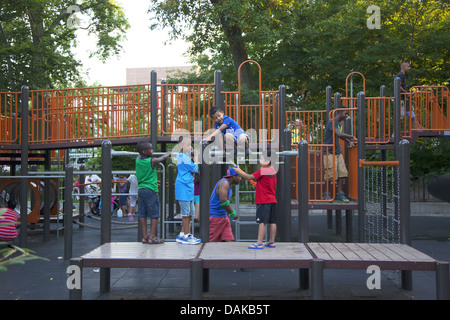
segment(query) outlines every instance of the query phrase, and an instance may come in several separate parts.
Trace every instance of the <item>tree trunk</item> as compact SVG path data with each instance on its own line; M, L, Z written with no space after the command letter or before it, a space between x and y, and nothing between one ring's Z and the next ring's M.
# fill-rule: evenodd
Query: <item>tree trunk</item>
M227 20L224 15L219 9L220 14L219 18L224 32L230 46L233 62L237 76L238 74L238 69L242 62L248 60L248 57L244 40L243 40L241 28L235 24L232 20ZM244 84L247 88L251 90L256 89L249 64L245 64L241 69L241 84ZM210 0L213 5L218 6L222 5L220 0Z

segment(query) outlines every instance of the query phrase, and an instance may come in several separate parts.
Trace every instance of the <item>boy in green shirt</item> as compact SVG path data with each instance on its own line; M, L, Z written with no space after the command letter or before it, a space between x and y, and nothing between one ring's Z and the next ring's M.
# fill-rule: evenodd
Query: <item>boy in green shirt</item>
M159 215L158 183L156 165L171 156L171 152L166 153L162 157L156 158L152 157L153 153L152 144L147 141L142 141L137 144L136 148L140 155L136 159L136 176L138 184L138 201L139 205L138 216L143 233L142 243L147 244L159 244L165 241L156 237ZM151 218L150 236L148 235L147 228L147 218Z

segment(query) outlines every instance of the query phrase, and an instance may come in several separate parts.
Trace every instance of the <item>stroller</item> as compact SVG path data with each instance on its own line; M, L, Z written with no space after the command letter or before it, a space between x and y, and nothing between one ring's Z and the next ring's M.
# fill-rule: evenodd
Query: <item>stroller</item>
M90 197L92 200L92 205L90 213L97 216L100 216L101 202L101 197L99 196L92 196Z
M101 208L101 197L99 196L95 197L97 198L92 198L93 200L93 205L91 211L92 214L100 216ZM112 201L111 202L111 206L112 212L117 211L119 208L119 202L118 197L113 197Z

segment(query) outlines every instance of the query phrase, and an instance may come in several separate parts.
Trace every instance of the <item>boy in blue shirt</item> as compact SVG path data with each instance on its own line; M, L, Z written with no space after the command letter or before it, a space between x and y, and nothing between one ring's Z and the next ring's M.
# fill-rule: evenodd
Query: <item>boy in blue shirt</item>
M190 138L183 138L179 144L180 151L176 158L177 168L177 177L175 183L175 197L178 201L180 205L182 220L182 228L180 233L176 239L176 242L184 244L198 244L202 241L194 237L190 232L190 224L193 216L195 218L194 195L194 174L198 172L198 155L196 151L194 151L194 162L192 162L190 157L192 150Z
M223 135L225 140L228 145L234 145L235 142L240 146L245 145L245 149L248 149L249 137L236 121L229 117L225 115L221 109L217 107L210 108L209 114L211 118L215 123L214 126L216 130L212 134L202 140L207 141L211 141L212 138L221 134Z

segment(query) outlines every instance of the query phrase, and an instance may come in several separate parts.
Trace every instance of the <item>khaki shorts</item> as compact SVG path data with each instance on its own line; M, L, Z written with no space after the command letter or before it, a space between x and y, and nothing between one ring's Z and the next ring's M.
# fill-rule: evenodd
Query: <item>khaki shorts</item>
M335 181L339 178L344 178L348 177L348 171L346 167L344 159L342 154L339 154L334 156L335 164ZM333 153L323 157L324 165L324 179L331 181L333 180Z

